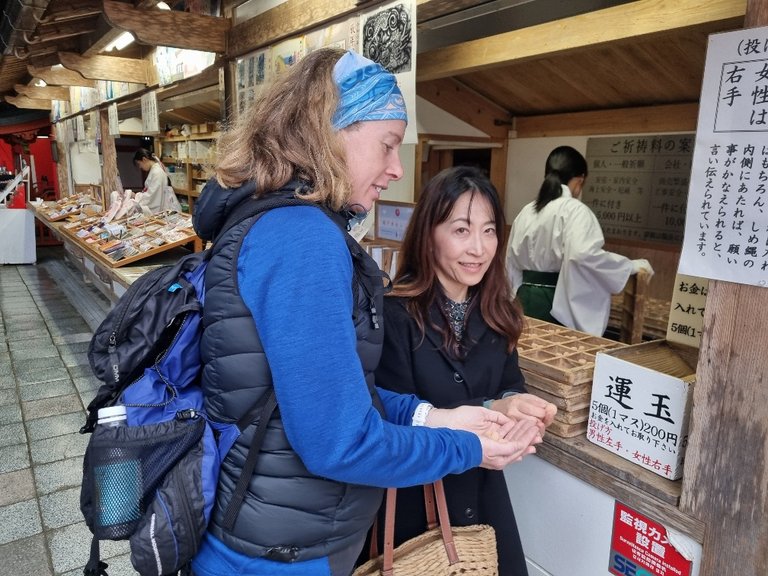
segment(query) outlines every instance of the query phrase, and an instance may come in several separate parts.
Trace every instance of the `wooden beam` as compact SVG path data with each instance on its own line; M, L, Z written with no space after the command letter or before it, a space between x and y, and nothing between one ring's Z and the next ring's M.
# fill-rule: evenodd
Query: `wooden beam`
M567 113L514 118L514 129L518 138L548 137L632 133L683 132L688 131L695 132L698 114L698 103L680 104Z
M17 84L15 87L16 92L21 95L34 99L47 100L63 100L68 101L70 97L69 88L64 87L52 86L39 87L39 86Z
M228 57L239 56L260 47L272 44L278 40L294 36L300 31L308 29L359 11L361 8L356 0L315 0L311 2L304 0L289 0L259 15L233 27L229 36L229 46L227 52ZM368 3L372 7L382 2L377 1Z
M438 79L571 51L593 47L611 42L635 40L641 37L714 22L728 23L737 26L745 14L747 0L711 0L704 2L697 0L636 0L636 1L559 20L453 45L418 54L417 69L417 81Z
M417 23L420 23L451 14L465 9L470 8L487 3L488 0L416 0Z
M30 109L51 110L51 101L47 100L42 100L32 99L25 96L15 96L5 95L5 101L19 108Z
M68 52L59 52L59 59L64 67L80 73L83 77L96 80L108 80L147 84L148 78L147 62L143 60L110 56L99 56L83 57L79 54Z
M498 138L506 138L511 126L506 124L496 124L495 121L510 122L509 112L481 96L458 81L450 78L425 82L421 82L416 84L417 94L426 100L490 136Z
M29 74L34 78L39 78L45 81L47 85L62 86L77 86L95 88L96 84L93 80L86 79L78 72L64 68L55 68L57 69L38 67L28 64L27 69Z
M112 26L132 33L139 42L155 46L164 46L221 53L226 52L227 36L232 22L227 18L192 13L174 10L146 9L136 9L131 4L112 0L103 0L103 9L105 18Z

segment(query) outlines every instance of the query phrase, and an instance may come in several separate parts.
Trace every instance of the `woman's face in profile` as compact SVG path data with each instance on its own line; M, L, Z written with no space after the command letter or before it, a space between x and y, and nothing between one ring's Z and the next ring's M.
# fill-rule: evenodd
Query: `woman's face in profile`
M399 156L399 151L404 135L406 124L403 120L376 120L358 122L340 131L345 151L352 193L347 203L355 212L369 211L382 192L388 187L390 181L400 179L404 173Z

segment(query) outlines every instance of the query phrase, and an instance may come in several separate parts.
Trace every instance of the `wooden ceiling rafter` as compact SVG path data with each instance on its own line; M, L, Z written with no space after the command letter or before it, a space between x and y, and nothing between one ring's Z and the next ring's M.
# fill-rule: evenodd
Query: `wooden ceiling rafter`
M29 109L50 110L51 106L51 100L42 100L29 98L25 96L15 96L6 95L5 98L6 102L10 103L18 108Z
M145 9L135 8L130 4L113 0L101 0L104 16L108 23L115 28L132 33L138 42L155 46L164 46L220 53L227 52L227 37L231 24L228 18L197 14L173 10Z
M508 111L480 95L452 77L417 84L417 95L492 137L506 138L511 125L511 118Z
M19 95L34 99L47 100L61 100L68 101L70 97L70 92L68 87L54 86L17 85L16 85L15 90Z
M148 84L148 61L114 56L96 56L84 57L78 54L70 52L59 52L58 55L61 63L65 68L77 72L86 79L119 81L143 84Z
M43 80L50 86L82 86L86 88L96 88L96 82L92 80L87 80L81 73L65 68L60 68L40 67L28 65L27 70L30 76Z
M62 5L54 11L48 11L41 17L33 16L39 25L49 24L81 19L97 16L101 13L101 5L100 0L71 0L66 5Z
M78 21L70 21L63 24L39 25L35 31L29 36L25 31L23 35L25 41L28 45L33 44L39 44L45 42L50 42L81 35L88 34L94 31L95 27L90 27Z
M701 25L709 26L714 22L722 22L724 27L731 25L735 27L743 20L746 8L746 0L713 0L703 3L699 0L638 0L628 3L567 18L420 53L417 71L417 82L461 75L520 62L623 41L636 40L643 37Z

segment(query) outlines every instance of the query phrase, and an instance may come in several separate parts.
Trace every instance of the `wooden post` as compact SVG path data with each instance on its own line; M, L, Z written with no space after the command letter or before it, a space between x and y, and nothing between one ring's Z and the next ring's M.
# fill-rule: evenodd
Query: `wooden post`
M117 185L119 176L117 165L115 138L109 134L109 124L108 111L105 107L99 110L100 122L100 137L102 148L102 191L105 209L109 207L109 203L112 191L117 189Z
M700 576L764 576L768 568L768 432L768 386L764 380L768 371L768 289L720 281L711 281L707 299L702 343L694 395L693 425L687 453L680 506L682 510L700 518L706 525ZM744 27L768 25L768 0L749 0Z

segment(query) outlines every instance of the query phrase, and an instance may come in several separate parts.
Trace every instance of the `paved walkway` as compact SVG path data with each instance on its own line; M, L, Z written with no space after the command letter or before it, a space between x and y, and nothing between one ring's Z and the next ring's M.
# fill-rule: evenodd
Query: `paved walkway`
M109 308L109 303L94 289L81 282L78 273L64 263L62 248L38 249L37 265L0 265L0 576L80 576L88 557L91 535L78 509L83 456L88 437L77 433L85 418L85 408L99 383L91 374L86 355L92 331ZM102 555L109 564L109 576L134 576L125 542L102 543Z

